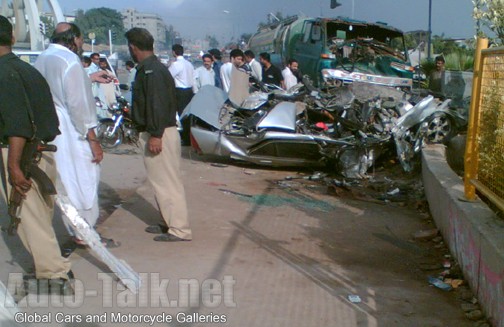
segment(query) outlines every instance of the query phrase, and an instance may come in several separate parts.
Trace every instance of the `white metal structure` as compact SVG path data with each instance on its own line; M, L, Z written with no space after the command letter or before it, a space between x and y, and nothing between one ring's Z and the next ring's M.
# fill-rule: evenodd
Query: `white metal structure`
M0 14L8 18L14 24L14 32L17 42L15 46L21 48L27 48L33 50L44 50L45 47L44 42L45 36L40 32L41 24L40 17L44 9L48 8L50 14L55 24L65 21L62 9L57 0L0 0Z

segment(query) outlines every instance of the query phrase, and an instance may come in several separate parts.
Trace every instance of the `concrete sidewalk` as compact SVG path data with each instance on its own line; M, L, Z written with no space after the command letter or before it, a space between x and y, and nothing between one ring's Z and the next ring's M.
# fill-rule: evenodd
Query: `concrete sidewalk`
M190 157L191 153L184 148L183 173L194 237L192 242L162 243L152 241L153 235L144 232L144 228L159 221L153 193L148 185L142 185L143 163L139 155L117 155L107 165L112 171L104 172L104 182L112 190L122 189L114 199L128 198L98 227L101 234L121 242L121 247L110 250L141 274L144 282L139 294L134 295L127 291L108 274L108 269L85 250L77 250L71 257L76 278L77 297L59 302L21 308L30 317L50 314L51 321L43 324L53 326L147 326L152 318L156 326L206 326L210 324L232 326L459 326L470 326L454 297L428 285L425 273L418 268L420 260L438 259L426 244L418 244L411 241L413 232L429 227L414 209L375 204L328 195L326 187L316 182L284 181L297 172L235 165L217 165ZM125 183L130 186L141 185L132 196L128 197L126 188L114 184ZM2 265L2 280L7 284L9 276ZM14 265L8 272L20 272L19 266ZM111 173L117 176L108 181L105 175ZM11 254L2 252L4 259Z
M471 202L464 201L464 187L463 180L452 171L446 162L444 145L431 145L423 149L422 156L423 177L426 194L433 217L451 251L457 259L461 266L465 276L489 318L495 326L504 327L504 222L495 215L482 200Z

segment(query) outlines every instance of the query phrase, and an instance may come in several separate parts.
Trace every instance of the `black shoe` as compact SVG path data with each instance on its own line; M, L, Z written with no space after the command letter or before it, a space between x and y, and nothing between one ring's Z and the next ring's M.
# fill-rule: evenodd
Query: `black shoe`
M154 241L165 242L171 242L186 241L190 241L192 240L180 238L174 235L166 233L164 233L155 237L154 236Z
M29 280L33 280L37 279L35 273L28 273L23 275L23 280L27 281ZM68 280L72 280L76 278L75 277L73 272L71 269L67 272Z
M145 228L145 230L147 233L158 234L162 234L167 233L168 229L168 227L158 224L156 225L151 225Z
M49 280L50 292L52 294L59 294L65 296L70 295L74 295L75 293L71 280L61 278L59 279L53 279Z
M70 295L74 295L75 293L71 280L60 278L56 279L31 279L25 280L25 289L28 294L47 295L64 295L62 296Z
M61 255L65 258L68 258L78 247L76 243L74 242L72 238L70 238L64 243L60 246Z

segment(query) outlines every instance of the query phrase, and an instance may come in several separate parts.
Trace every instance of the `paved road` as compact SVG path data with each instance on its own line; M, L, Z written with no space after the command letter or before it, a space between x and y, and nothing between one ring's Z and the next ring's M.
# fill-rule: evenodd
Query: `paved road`
M156 319L156 326L205 326L209 325L248 326L473 326L464 317L455 293L446 293L427 284L427 273L419 268L423 263L440 263L443 252L433 249L432 243L413 242L411 235L416 231L432 227L421 213L408 206L385 205L362 200L364 195L350 195L341 190L329 195L327 187L320 182L301 179L284 180L288 176L296 176L297 172L238 165L200 158L184 147L183 174L194 236L193 242L157 243L143 229L159 219L151 189L144 184L145 172L140 155L132 153L131 148L124 147L114 154L107 153L103 166L101 190L104 222L98 228L101 233L122 243L113 253L142 275L144 282L139 295L133 295L112 280L106 267L85 250L78 250L70 256L80 289L74 302L65 297L65 302L20 309L32 316L52 313L50 326L148 326L147 319ZM10 272L19 272L30 269L30 260L17 239L2 235L0 279L7 284ZM357 295L362 302L356 304L349 300L349 295ZM56 319L67 319L75 322L58 323Z

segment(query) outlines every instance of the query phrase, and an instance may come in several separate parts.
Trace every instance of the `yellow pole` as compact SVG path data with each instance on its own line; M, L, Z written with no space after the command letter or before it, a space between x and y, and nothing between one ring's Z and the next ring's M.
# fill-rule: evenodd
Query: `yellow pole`
M466 200L475 200L475 187L471 182L472 179L477 179L478 157L478 144L477 139L479 127L480 112L479 111L481 100L480 92L481 88L482 59L481 50L488 48L488 39L484 38L478 38L474 61L474 65L473 82L471 98L467 136L465 154L464 188Z

